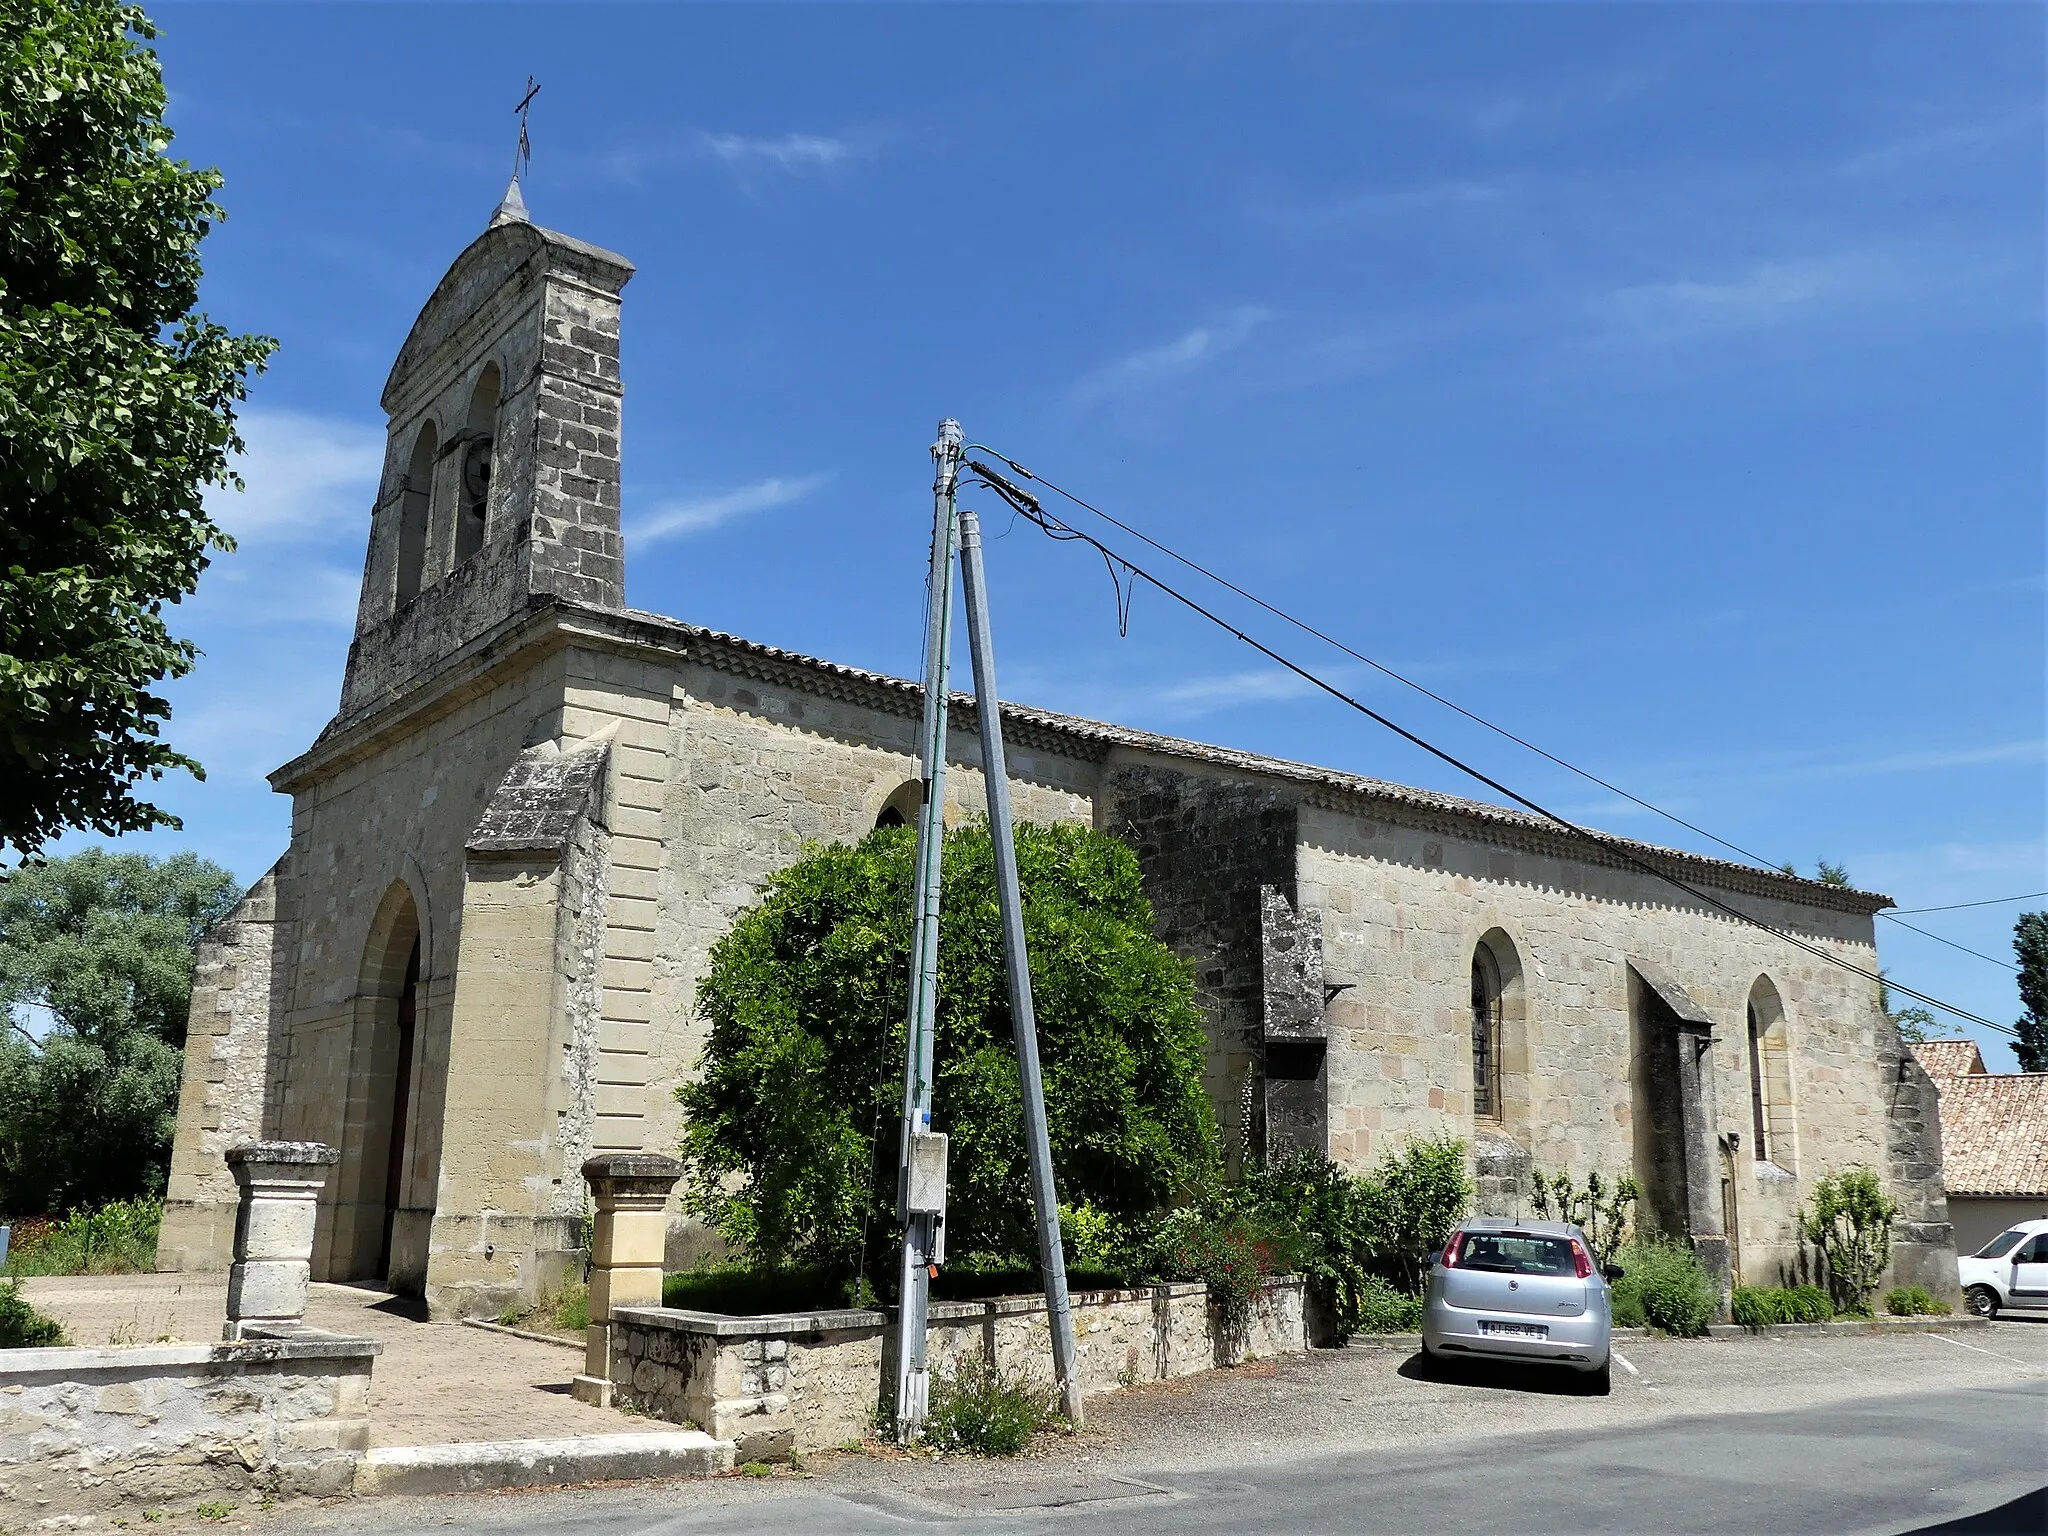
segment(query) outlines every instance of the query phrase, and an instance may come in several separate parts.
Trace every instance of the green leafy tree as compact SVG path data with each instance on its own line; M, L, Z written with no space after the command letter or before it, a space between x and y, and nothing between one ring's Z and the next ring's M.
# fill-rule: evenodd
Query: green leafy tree
M140 780L200 766L159 738L169 705L150 689L190 670L197 650L169 633L162 609L194 591L209 549L232 547L203 507L206 486L236 484L228 460L240 447L233 410L275 344L267 338L234 335L194 310L201 276L198 245L222 211L211 199L222 178L166 156L165 94L150 23L139 9L102 0L9 0L0 7L0 785L0 843L28 856L67 825L115 833L177 822L134 794Z
M1841 887L1848 887L1851 883L1849 874L1845 866L1832 863L1825 859L1819 859L1817 863L1816 879L1821 883Z
M1891 995L1886 972L1881 970L1878 979L1879 1008L1891 1021L1904 1042L1914 1044L1940 1038L1941 1023L1930 1010L1919 1006L1910 1006L1895 1010L1891 1007Z
M2019 969L2018 986L2025 1013L2016 1023L2017 1040L2013 1049L2023 1072L2048 1072L2048 912L2025 913L2015 923L2014 944Z
M891 1259L909 953L914 832L886 827L856 846L818 846L770 880L761 900L714 946L697 1001L709 1029L700 1078L678 1091L687 1126L681 1146L689 1206L757 1262L808 1265L894 1288ZM1055 1168L1062 1198L1119 1221L1148 1215L1212 1172L1218 1159L1215 1118L1201 1081L1206 1044L1188 967L1155 939L1135 857L1120 841L1083 827L1020 826L1017 847ZM1037 1256L989 836L980 824L945 835L933 1123L951 1134L947 1247L955 1263L1029 1267Z
M0 1000L9 1033L0 1043L0 1211L65 1210L162 1191L175 1112L196 945L203 933L231 911L241 892L230 873L188 852L163 859L93 850L10 872L0 884Z

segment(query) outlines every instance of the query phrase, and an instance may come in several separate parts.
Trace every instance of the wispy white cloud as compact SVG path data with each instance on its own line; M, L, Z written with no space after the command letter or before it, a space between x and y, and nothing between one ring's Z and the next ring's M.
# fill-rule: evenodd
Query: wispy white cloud
M240 540L256 538L265 542L323 537L343 531L366 532L384 454L384 433L380 428L355 421L283 411L248 411L239 420L247 449L234 463L247 489L213 488L207 494L207 508L224 528Z
M744 189L751 192L764 174L797 177L835 172L872 158L880 151L882 137L871 131L850 131L833 134L800 132L760 135L692 129L644 133L588 158L586 163L603 176L634 185L653 172L694 164L713 164L725 168Z
M1761 262L1735 275L1712 279L1686 277L1619 288L1600 297L1595 304L1605 319L1640 340L1670 340L1730 331L1757 329L1784 323L1823 307L1868 299L1897 286L1895 265L1871 253L1852 252L1827 256L1790 258Z
M714 495L662 503L646 516L629 524L625 530L627 539L645 544L706 531L731 520L794 503L825 485L833 476L828 472L790 478L772 477Z
M1213 324L1198 326L1167 343L1135 351L1088 374L1071 389L1070 397L1077 405L1142 392L1189 375L1244 344L1271 313L1261 306L1240 306Z
M1271 668L1259 669L1197 677L1152 695L1161 704L1181 714L1198 714L1250 704L1290 700L1316 691L1310 683L1295 674Z
M801 133L765 137L723 133L704 133L701 143L715 158L731 167L771 166L790 173L832 167L863 155L862 147L847 138Z

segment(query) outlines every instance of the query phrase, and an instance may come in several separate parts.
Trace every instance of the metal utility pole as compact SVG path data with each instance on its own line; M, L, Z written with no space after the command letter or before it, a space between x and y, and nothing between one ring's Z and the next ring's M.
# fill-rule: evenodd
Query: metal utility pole
M978 518L971 510L959 513L960 556L979 723L990 832L1005 950L1008 987L1023 1098L1024 1126L1055 1368L1065 1417L1077 1428L1083 1423L1082 1386L1077 1368L1075 1335L1063 1255L1057 1198L1050 1148L1016 857Z
M955 493L964 437L957 421L942 421L931 451L935 463L934 512L921 743L922 802L916 843L914 913L897 1212L904 1225L897 1344L896 1431L905 1443L915 1436L926 1415L930 1390L926 1356L926 1319L931 1269L943 1256L945 1138L931 1135L932 1070L938 979L940 885L952 607L952 560L957 537Z

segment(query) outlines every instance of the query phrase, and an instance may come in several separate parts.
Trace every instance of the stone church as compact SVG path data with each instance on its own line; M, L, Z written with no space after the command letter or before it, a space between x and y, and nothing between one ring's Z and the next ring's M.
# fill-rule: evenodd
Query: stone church
M424 304L383 388L389 436L339 709L315 742L270 777L293 804L289 848L201 951L160 1256L166 1270L224 1269L237 1205L224 1150L258 1136L327 1141L342 1154L321 1206L313 1275L423 1292L436 1315L489 1314L559 1283L581 1261L582 1161L597 1150L669 1150L703 1034L692 1003L709 947L807 841L851 840L917 806L920 686L627 608L620 523L620 298L634 270L625 258L530 222L516 186ZM1093 823L1136 848L1163 939L1192 964L1209 1026L1209 1086L1227 1128L1247 1095L1265 1147L1308 1145L1360 1166L1411 1134L1447 1130L1468 1140L1487 1207L1512 1214L1527 1169L1638 1173L1653 1216L1733 1277L1773 1283L1799 1263L1794 1214L1815 1178L1855 1163L1876 1167L1900 1203L1897 1278L1954 1291L1935 1090L1881 1010L1874 984L1692 899L1604 846L1495 805L1019 706L1003 706L1017 816ZM1630 853L1868 972L1877 968L1873 925L1886 897L1645 845ZM972 700L953 703L948 818L973 816L983 802ZM670 1260L700 1252L704 1235L675 1215Z

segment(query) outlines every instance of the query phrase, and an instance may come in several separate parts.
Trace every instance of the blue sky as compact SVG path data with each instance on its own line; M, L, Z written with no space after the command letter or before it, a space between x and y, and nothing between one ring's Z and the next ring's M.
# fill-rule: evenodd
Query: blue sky
M179 617L208 654L174 694L173 738L208 764L209 780L163 787L187 829L135 842L195 847L253 879L285 844L289 809L262 776L309 741L334 707L382 437L376 399L391 356L440 272L485 222L510 169L519 88L539 76L527 197L537 220L622 251L640 265L625 301L626 518L633 603L853 664L916 675L932 429L940 416L1478 712L1737 843L1808 871L1824 856L1909 908L2044 890L2043 11L2025 6L481 7L163 6L156 9L181 154L224 169L230 220L207 243L211 312L283 343L247 408L249 492L221 509L242 540ZM1019 525L990 546L1005 694L1017 699L1470 794L1474 786L1142 591L1123 639L1101 562ZM1259 631L1527 793L1608 829L1704 849L1701 841L1262 621ZM1884 961L1900 979L2002 1021L2018 1011L2009 971L1881 924ZM1909 919L1992 956L2009 956L2009 905Z

